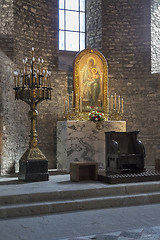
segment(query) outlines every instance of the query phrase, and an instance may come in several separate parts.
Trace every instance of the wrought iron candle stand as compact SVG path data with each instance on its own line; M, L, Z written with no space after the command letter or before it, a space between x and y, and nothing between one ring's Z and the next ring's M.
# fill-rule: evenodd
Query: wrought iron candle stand
M21 180L30 182L35 181L46 181L49 179L48 168L48 161L44 155L38 147L37 133L36 128L36 120L38 113L36 108L37 104L44 100L51 100L51 81L50 77L52 73L43 69L43 59L38 58L37 69L35 69L34 47L32 50L32 58L30 66L30 73L27 73L28 62L27 57L23 62L23 73L14 72L14 76L15 86L14 88L15 92L15 100L21 100L27 103L30 107L29 116L31 120L31 127L30 136L29 147L23 155L19 161L19 173L18 177L20 181Z

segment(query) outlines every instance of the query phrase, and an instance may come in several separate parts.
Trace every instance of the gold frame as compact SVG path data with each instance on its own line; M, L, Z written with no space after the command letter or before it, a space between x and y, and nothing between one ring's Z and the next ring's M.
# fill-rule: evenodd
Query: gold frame
M80 96L80 70L79 68L82 57L86 56L87 59L87 55L89 56L93 56L93 59L96 55L96 59L98 57L102 64L103 68L103 79L102 77L103 90L102 94L103 98L102 100L103 104L103 111L106 118L108 115L108 110L109 112L108 105L108 67L107 62L105 58L98 50L92 49L84 49L76 55L74 62L73 73L73 85L74 93L73 97L74 99L73 106L75 110L76 113L80 112L80 100L79 102Z

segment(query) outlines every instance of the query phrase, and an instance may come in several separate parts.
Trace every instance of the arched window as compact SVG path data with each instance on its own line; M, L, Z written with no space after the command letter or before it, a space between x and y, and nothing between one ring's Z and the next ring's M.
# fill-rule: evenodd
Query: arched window
M59 50L78 51L83 50L85 47L85 0L59 0Z

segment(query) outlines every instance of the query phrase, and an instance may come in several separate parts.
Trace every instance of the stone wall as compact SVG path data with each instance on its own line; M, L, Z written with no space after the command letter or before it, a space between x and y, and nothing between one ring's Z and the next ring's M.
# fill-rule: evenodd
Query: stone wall
M159 120L159 97L160 77L158 74L152 75L151 71L151 11L150 0L141 1L127 0L108 0L107 2L103 0L102 7L102 51L108 61L109 69L109 95L115 92L119 95L123 96L124 100L124 119L127 123L127 131L138 130L140 131L139 137L144 143L146 150L146 165L154 165L155 158L159 158L160 151L159 150L160 139Z
M3 49L3 53L4 51L6 55L12 59L13 59L14 39L14 35L13 37L14 30L14 26L13 11L13 0L8 1L6 0L2 0L0 6L0 48Z
M102 49L102 0L96 0L98 1L90 0L86 0L86 48L88 48L92 46L98 50L101 51Z
M158 0L151 0L151 63L152 61L151 69L153 73L157 73L160 72L160 1Z
M20 1L18 0L14 0L14 6L13 4L14 12L14 20L15 42L15 63L20 64L23 57L25 56L30 57L31 49L33 46L35 49L36 55L43 58L47 61L46 64L51 69L57 66L58 62L58 5L58 1L50 0L38 0L40 1L24 0Z
M37 108L38 108L37 130L38 136L38 145L48 160L49 168L51 169L56 168L56 164L57 158L56 160L57 142L57 120L63 120L64 118L64 96L67 96L67 82L68 76L66 72L64 71L53 71L52 74L52 97L51 101L47 100L40 103Z
M0 102L0 107L1 105L0 112L0 155L1 175L6 174L13 173L18 170L18 161L20 157L25 150L27 146L28 137L29 133L29 126L26 112L27 108L26 104L16 102L14 98L14 93L13 86L14 88L13 74L13 70L15 66L13 62L1 51L0 52L0 97L1 95Z

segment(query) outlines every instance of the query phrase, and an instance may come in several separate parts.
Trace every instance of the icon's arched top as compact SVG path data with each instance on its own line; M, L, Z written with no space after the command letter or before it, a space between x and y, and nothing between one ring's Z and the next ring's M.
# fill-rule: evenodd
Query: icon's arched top
M92 49L84 49L76 55L74 62L73 75L74 97L74 107L76 112L89 112L94 109L105 113L106 115L108 112L108 67L107 62L105 58L102 53L101 54L98 50Z

